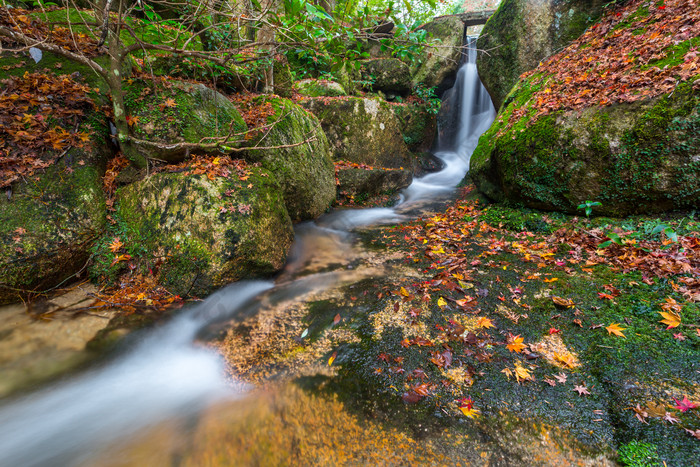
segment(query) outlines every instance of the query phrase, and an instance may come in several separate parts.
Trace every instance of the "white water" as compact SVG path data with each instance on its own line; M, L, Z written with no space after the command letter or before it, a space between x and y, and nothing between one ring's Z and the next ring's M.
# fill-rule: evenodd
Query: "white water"
M442 170L417 179L403 192L401 201L396 207L338 211L297 228L297 244L290 263L276 285L272 282L239 282L223 289L161 327L143 336L124 354L102 367L49 387L0 407L0 466L14 467L75 465L89 461L92 454L105 444L128 437L141 429L169 419L186 417L197 413L212 402L243 395L245 387L234 388L224 380L223 363L217 355L198 346L195 341L198 332L215 322L238 318L255 313L260 301L275 295L280 299L299 297L312 290L332 286L339 276L333 272L296 278L296 274L312 261L319 242L326 242L341 256L351 241L348 231L364 225L399 222L420 203L433 200L452 192L468 170L470 156L481 133L487 129L495 115L492 104L477 75L474 52L470 47L468 61L459 69L456 86L446 95L445 106L452 114L441 118L457 128L457 132L441 131L437 156L445 163Z

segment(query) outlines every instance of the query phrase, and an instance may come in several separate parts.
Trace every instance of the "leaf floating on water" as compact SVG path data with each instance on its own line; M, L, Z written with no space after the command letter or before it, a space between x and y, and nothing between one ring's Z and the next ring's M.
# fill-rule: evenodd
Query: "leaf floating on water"
M335 360L337 356L337 351L334 351L332 355L331 356L328 361L328 365L331 366Z

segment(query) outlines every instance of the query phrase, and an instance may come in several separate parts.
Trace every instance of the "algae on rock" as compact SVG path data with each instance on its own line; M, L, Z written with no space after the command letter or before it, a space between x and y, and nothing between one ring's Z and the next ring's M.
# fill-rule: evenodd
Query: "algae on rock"
M145 248L152 259L162 261L160 272L161 283L172 292L184 296L204 296L229 283L246 278L270 276L282 268L293 240L292 225L284 205L281 189L273 174L263 168L251 168L251 176L247 181L219 177L211 180L205 175L190 175L171 173L160 173L117 190L118 214L129 226L140 234Z
M335 187L334 170L328 141L317 118L290 100L276 97L260 97L255 102L259 104L271 104L275 113L267 118L268 126L261 135L253 140L255 146L272 149L256 149L252 146L247 152L246 157L255 162L260 162L262 166L271 171L281 184L284 196L284 203L292 219L296 221L316 218L326 211L335 198Z

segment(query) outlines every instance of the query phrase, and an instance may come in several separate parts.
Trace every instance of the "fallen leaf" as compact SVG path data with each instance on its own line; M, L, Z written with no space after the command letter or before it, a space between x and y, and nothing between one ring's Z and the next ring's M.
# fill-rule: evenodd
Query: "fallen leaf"
M590 395L590 393L586 387L585 385L576 385L573 390L574 391L578 393L580 395Z
M519 335L515 336L511 336L510 341L507 345L506 348L512 352L521 353L526 346L523 342L524 338Z
M679 401L679 400L674 398L675 403L676 401L676 406L673 407L678 410L679 410L683 413L687 412L692 409L698 408L698 404L690 401L688 400L687 396L683 396L683 400Z
M681 317L678 313L672 312L658 312L664 319L659 322L668 325L666 329L671 329L679 326L681 322Z
M613 334L617 336L625 338L625 336L622 331L626 329L627 328L623 328L617 323L613 323L605 328L608 332L609 334Z
M330 358L329 358L328 362L328 366L331 366L335 360L337 356L337 351L334 351Z

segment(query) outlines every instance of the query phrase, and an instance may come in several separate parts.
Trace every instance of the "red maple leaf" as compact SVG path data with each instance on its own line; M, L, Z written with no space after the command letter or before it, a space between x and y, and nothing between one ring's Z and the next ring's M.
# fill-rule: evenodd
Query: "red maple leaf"
M683 400L679 401L679 400L674 398L675 403L676 401L676 406L674 406L675 409L679 410L684 413L692 409L696 409L699 405L688 400L686 395L685 397L684 395Z

